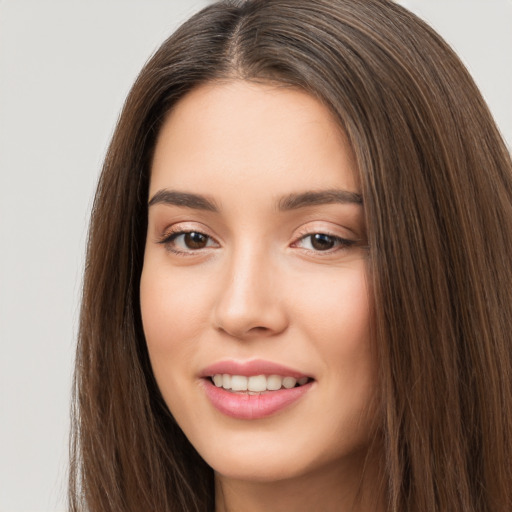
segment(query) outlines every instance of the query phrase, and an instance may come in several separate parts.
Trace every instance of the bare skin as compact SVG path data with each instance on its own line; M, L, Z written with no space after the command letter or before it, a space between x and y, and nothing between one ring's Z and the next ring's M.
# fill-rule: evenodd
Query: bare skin
M377 420L374 405L376 362L370 336L370 300L367 284L367 245L362 202L353 154L346 138L327 108L303 91L239 81L205 84L184 97L168 116L160 132L151 169L147 239L141 283L141 309L146 340L155 377L169 409L196 450L215 471L218 512L300 511L345 512L384 510L378 500L376 461L366 464L365 479L361 477ZM256 367L250 378L274 372L280 378L306 378L298 387L259 391L226 389L223 375L238 379L249 364ZM294 399L274 407L274 397L293 395ZM247 409L246 405L255 401L271 407ZM283 369L265 373L265 365L279 365Z
M216 480L216 512L288 512L292 510L296 512L337 512L342 511L359 512L384 511L383 499L384 493L382 487L375 483L379 481L378 470L379 464L377 460L369 461L364 473L365 477L361 479L363 467L354 472L354 465L348 465L347 471L343 472L337 465L315 475L311 475L290 481L286 480L269 483L259 483L231 480L218 476ZM354 454L354 464L362 460L363 454Z

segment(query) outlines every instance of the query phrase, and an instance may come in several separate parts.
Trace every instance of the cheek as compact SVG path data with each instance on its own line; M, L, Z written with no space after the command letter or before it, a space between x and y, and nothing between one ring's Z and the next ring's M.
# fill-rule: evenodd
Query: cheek
M149 255L145 260L140 285L140 295L141 313L145 338L153 373L161 393L169 409L184 431L189 432L192 426L201 423L200 411L190 407L190 398L195 391L189 384L196 379L195 372L198 367L196 361L200 339L209 318L209 295L207 290L201 289L186 272L173 271L162 261Z
M323 340L334 349L344 347L348 350L355 349L369 342L370 306L364 260L351 267L340 269L336 272L329 273L321 272L306 279L301 280L299 287L293 291L296 307L295 317L305 319L309 322L310 337Z
M182 363L190 359L194 352L194 340L198 338L205 320L204 315L204 307L198 299L198 295L186 287L187 280L180 280L178 275L165 271L165 266L153 264L151 258L144 266L141 278L140 289L140 299L143 327L149 354L155 376L160 385L160 376L164 374L166 380L172 379Z
M323 372L331 390L339 396L343 396L346 405L357 409L364 408L375 391L377 371L377 359L371 339L371 312L365 265L362 261L352 267L343 269L331 276L320 274L310 281L309 291L305 282L295 315L302 322L302 329L308 333L307 337L314 346L322 361Z
M141 312L144 328L148 341L158 343L158 340L169 340L172 334L172 339L182 339L182 335L193 336L195 331L199 331L201 325L205 320L205 308L204 304L208 299L203 289L198 286L196 280L186 272L174 271L165 263L165 257L154 255L150 252L146 256L140 282L140 294Z
M335 337L330 336L333 357L339 364L344 374L354 383L360 382L362 393L372 389L376 372L376 359L372 349L370 330L371 319L369 297L366 279L366 272L360 272L352 272L347 278L337 289L337 295L335 299L337 315L333 310L330 315L333 320L330 326Z

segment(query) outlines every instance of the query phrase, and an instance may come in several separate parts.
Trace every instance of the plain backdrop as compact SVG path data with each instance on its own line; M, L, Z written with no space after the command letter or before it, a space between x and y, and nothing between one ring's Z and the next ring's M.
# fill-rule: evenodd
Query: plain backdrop
M173 29L208 0L0 0L0 512L53 512L66 510L65 498L71 376L88 217L101 162L127 92L144 62ZM512 0L405 0L401 2L432 24L456 49L481 88L510 147L512 147Z

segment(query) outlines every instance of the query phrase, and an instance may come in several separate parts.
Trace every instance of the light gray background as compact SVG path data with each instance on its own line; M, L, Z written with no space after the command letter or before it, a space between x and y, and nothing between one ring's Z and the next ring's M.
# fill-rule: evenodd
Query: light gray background
M105 150L124 99L140 67L163 39L191 13L209 2L205 0L0 0L0 512L55 512L65 509L65 500L69 396L87 221L96 181ZM430 22L458 51L479 84L511 148L512 142L512 0L406 0L401 2Z

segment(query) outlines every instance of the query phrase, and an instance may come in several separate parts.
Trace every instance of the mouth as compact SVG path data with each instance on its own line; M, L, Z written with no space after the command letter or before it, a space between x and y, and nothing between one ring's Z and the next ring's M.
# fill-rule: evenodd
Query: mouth
M241 420L251 420L262 419L288 410L292 405L305 399L314 387L316 380L312 377L298 371L273 362L258 360L241 362L229 360L216 363L204 369L200 376L203 383L204 392L215 409L224 415Z
M217 373L208 377L212 384L218 388L222 388L227 391L234 393L258 394L285 389L290 389L303 386L312 381L310 377L304 376L297 378L292 376L272 375L253 375L249 376L243 375L234 375L226 373Z

